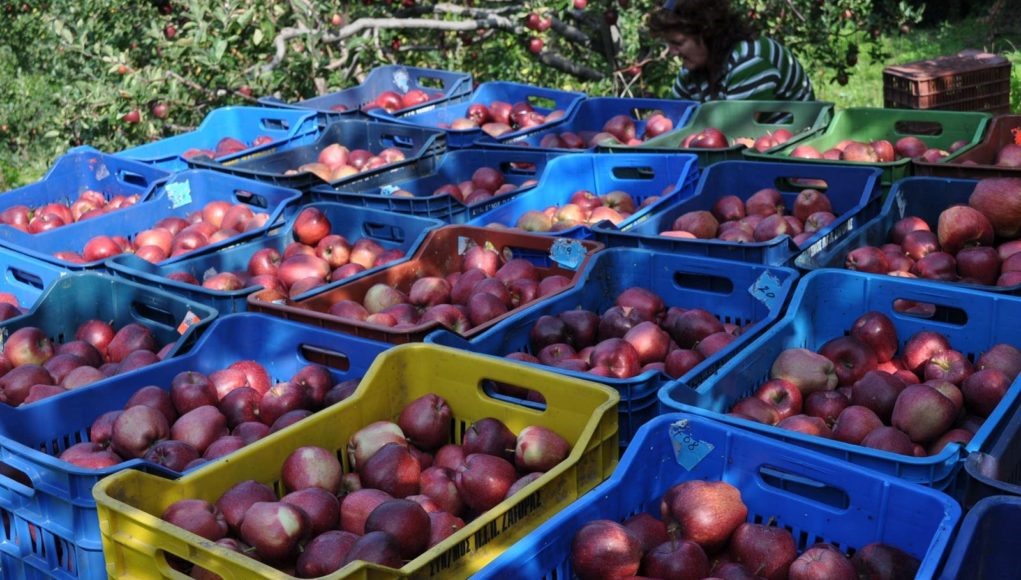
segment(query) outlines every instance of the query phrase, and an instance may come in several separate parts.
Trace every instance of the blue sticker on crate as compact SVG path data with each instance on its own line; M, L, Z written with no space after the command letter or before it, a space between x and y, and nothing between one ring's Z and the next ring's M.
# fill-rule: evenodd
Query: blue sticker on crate
M401 189L395 185L389 184L391 185L385 185L380 187L380 195L389 197L393 195L397 191Z
M690 433L689 423L687 419L683 419L669 425L669 434L677 463L682 467L690 471L702 461L716 447L711 443L700 440Z
M557 264L564 268L572 270L576 270L584 260L586 253L585 247L577 240L562 238L558 238L553 243L551 248L550 257Z
M748 289L749 293L765 305L771 308L775 302L782 294L778 289L782 284L775 275L768 271L764 271L754 283Z
M180 182L168 183L165 187L167 194L173 209L190 204L192 201L190 183L188 180Z
M110 172L105 163L100 162L95 171L95 177L97 181L101 181L105 179L111 175Z
M410 76L406 69L400 68L393 73L393 84L403 93L407 93L409 89Z

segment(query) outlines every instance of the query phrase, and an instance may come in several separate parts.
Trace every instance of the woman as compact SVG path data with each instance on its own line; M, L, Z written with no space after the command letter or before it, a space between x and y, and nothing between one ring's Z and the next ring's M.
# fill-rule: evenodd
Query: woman
M759 37L744 19L734 11L728 0L675 0L649 15L648 24L651 34L667 42L671 54L682 58L683 66L673 85L674 97L702 102L725 99L784 100L800 101L815 100L811 82L802 66L788 49L772 39Z

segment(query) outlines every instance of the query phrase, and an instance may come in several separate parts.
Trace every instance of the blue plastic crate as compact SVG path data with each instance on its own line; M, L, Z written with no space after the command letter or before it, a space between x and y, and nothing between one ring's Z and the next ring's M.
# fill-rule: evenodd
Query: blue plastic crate
M13 294L23 309L30 309L36 302L51 283L66 273L63 269L56 266L27 258L14 251L0 248L0 292L7 292Z
M436 128L447 126L456 119L466 117L467 110L473 104L480 103L488 106L495 101L501 101L512 105L518 102L529 102L537 112L548 114L555 110L564 110L564 118L568 118L585 97L585 93L573 92L502 81L492 81L479 84L467 99L422 111L415 111L398 117L379 109L368 110L366 114L375 119L392 123L410 126ZM480 128L461 130L453 130L448 128L442 130L446 133L448 146L454 148L469 147L488 137ZM502 137L513 138L552 126L552 122L530 128L507 133Z
M56 258L53 254L62 251L80 252L90 238L98 235L123 236L131 240L138 233L150 228L162 219L173 216L183 217L202 208L208 202L218 200L249 205L254 212L270 214L266 224L224 240L207 245L194 252L208 253L263 234L277 223L301 193L297 191L207 170L188 170L173 175L159 186L150 200L121 210L34 235L10 228L0 227L0 246L8 248L37 260L58 265L68 270L81 270L102 266L104 259L81 263L73 263ZM166 259L163 264L179 261L183 255Z
M843 268L848 253L863 245L881 246L889 241L889 232L895 223L906 216L917 216L926 221L935 233L940 213L952 205L966 204L978 181L970 179L950 179L927 177L912 177L902 179L894 183L878 215L867 221L843 238L829 245L814 243L795 259L795 266L807 270L826 268ZM959 282L954 284L975 289L1021 295L1021 284L1010 286L985 285Z
M766 242L739 243L716 240L686 239L661 236L660 232L670 229L677 217L689 211L710 210L717 200L726 195L735 195L745 200L761 188L774 187L780 191L786 205L790 207L799 192L808 187L822 189L816 181L826 181L825 192L830 199L837 219L804 243L805 249L813 244L824 247L846 235L866 220L878 213L881 205L879 184L880 170L870 168L735 161L725 161L713 165L703 171L693 196L678 199L675 203L661 209L643 221L617 228L607 223L597 224L593 229L596 239L611 247L635 247L745 262L786 266L801 250L788 235Z
M319 130L319 122L314 112L263 107L224 107L210 112L195 130L127 149L115 155L119 157L133 159L172 172L186 170L188 166L182 155L191 150L215 150L217 144L223 137L232 137L250 146L257 137L269 137L271 141L217 159L225 162L253 155L273 152L285 144L297 145L309 143L315 139Z
M284 145L271 152L249 155L233 161L221 163L204 156L198 156L187 159L190 166L211 169L237 176L271 183L279 186L305 191L316 185L367 182L378 184L416 174L416 167L422 162L428 163L432 157L445 151L444 135L441 131L379 123L360 119L343 118L332 122L323 129L314 142L300 145ZM352 149L365 149L375 153L391 147L401 150L405 156L404 160L338 180L327 182L311 172L285 174L307 163L316 162L321 151L335 142Z
M24 315L0 323L0 336L6 336L18 329L29 326L39 327L53 342L61 343L73 340L78 325L90 319L109 321L116 329L130 323L138 323L150 329L160 345L175 343L166 356L170 358L187 351L218 314L216 310L177 295L96 272L84 272L62 276L52 281L38 300ZM11 409L8 405L0 403L0 411ZM0 434L7 427L0 422Z
M1021 535L1017 534L1018 524L1021 519L1021 497L1009 496L992 496L978 502L965 516L956 537L950 547L944 564L939 575L940 580L974 580L1000 578L1016 578L1018 574L1016 556L1021 549Z
M333 120L342 116L357 116L364 105L368 104L384 91L394 91L402 95L413 89L422 90L434 97L422 104L393 111L395 116L401 116L414 111L430 110L440 104L467 98L472 89L472 76L466 73L400 65L387 65L374 68L359 85L328 94L291 103L287 103L272 97L259 98L260 103L273 107L291 108L316 111L322 117Z
M543 315L553 315L579 307L602 314L623 290L633 286L643 287L660 295L667 307L703 308L725 322L747 327L737 340L684 375L687 380L695 381L712 373L740 351L780 317L784 303L794 288L797 275L793 269L723 262L718 260L660 253L637 249L614 249L603 251L593 257L576 287L516 314L499 323L482 336L469 340L442 330L429 335L425 341L497 356L521 351L531 353L529 334L534 323ZM607 378L563 369L553 370L573 377L600 382L618 390L621 397L618 422L621 444L626 445L642 424L659 414L657 390L671 379L660 371L647 371L628 379Z
M228 271L246 271L249 260L255 252L264 248L274 248L282 254L287 246L294 241L294 222L299 214L295 213L286 225L267 236L247 241L211 254L198 255L167 265L152 264L133 255L127 254L108 259L106 266L114 275L180 295L210 306L224 314L247 311L247 296L263 287L255 286L233 291L213 290L167 278L174 272L188 272L201 282L207 274ZM361 238L373 239L387 249L399 248L409 256L418 248L430 230L443 225L441 221L333 203L323 202L301 207L315 207L321 210L331 222L332 232L343 235L352 243ZM372 268L355 276L377 270Z
M478 145L501 148L508 147L525 147L546 151L555 151L565 153L585 151L594 152L596 145L582 149L542 147L541 140L548 135L558 135L565 132L575 133L587 143L592 135L601 132L606 121L617 115L629 115L635 122L637 138L642 138L645 132L646 123L645 119L654 112L659 112L672 121L674 129L685 125L699 105L697 102L673 99L595 97L585 99L576 107L571 116L546 129L512 137L492 137L485 134L477 141Z
M470 206L447 194L432 195L442 185L468 180L479 167L493 167L504 173L506 181L520 186L529 180L538 180L548 164L558 154L529 151L506 151L475 149L451 151L424 159L416 165L416 173L396 179L377 179L341 184L337 186L314 186L307 197L315 201L337 201L353 205L438 219L448 224L462 224L472 217L508 201L527 189L522 188ZM392 195L399 188L412 193L414 197L397 197Z
M58 203L69 206L85 190L94 190L103 194L108 201L115 196L139 196L139 203L151 197L155 186L170 175L168 172L136 161L106 154L87 146L72 148L65 154L59 157L43 178L34 183L0 194L0 211L22 204L33 210L49 203ZM0 230L15 229L5 224L0 224Z
M616 190L627 192L633 198L637 211L618 225L623 228L645 222L661 208L677 200L689 199L695 192L695 184L699 174L696 156L686 154L631 154L611 155L588 153L580 153L563 156L551 161L536 187L491 210L481 214L468 221L468 225L488 226L497 224L514 228L520 217L530 210L541 211L552 205L565 205L577 190L587 190L598 195L603 195ZM580 225L557 231L535 233L573 238L590 239L595 237L590 226ZM654 195L660 197L643 208L639 206Z
M315 363L327 365L335 382L361 377L387 345L246 312L217 319L187 354L114 378L95 388L85 388L18 409L0 408L0 472L0 513L13 519L18 530L30 524L42 529L45 538L52 539L45 547L29 542L22 533L18 542L0 541L0 552L23 557L25 565L56 576L73 577L85 569L81 563L102 559L102 549L96 505L91 492L93 485L102 478L125 469L139 469L169 477L180 475L136 458L104 469L83 469L56 459L64 449L87 439L92 421L104 412L122 408L133 393L143 385L155 385L168 390L173 376L189 369L207 374L241 360L255 360L264 365L274 381L287 380L305 364ZM65 558L61 560L52 548L53 541L65 546ZM67 547L73 547L72 565L66 564Z
M974 360L986 349L999 341L1021 346L1021 326L1002 322L1021 318L1021 299L970 290L926 281L849 271L824 269L813 272L801 279L783 318L710 377L698 383L681 380L667 385L658 393L663 410L679 410L706 416L768 436L820 451L856 464L939 489L947 489L956 475L964 453L985 449L993 432L1021 403L1021 388L1012 388L967 445L950 443L937 456L911 457L798 433L725 415L738 400L751 394L768 379L774 361L785 348L805 348L817 351L826 341L846 334L855 320L864 313L873 310L886 314L896 326L900 347L919 330L931 330L945 335L952 346ZM936 306L930 318L896 311L893 303L897 298Z
M885 542L901 548L921 561L917 578L932 578L947 547L952 533L962 515L959 507L947 496L793 446L761 438L736 428L684 413L662 415L643 427L625 452L613 476L543 524L476 574L473 579L540 579L571 578L570 551L574 535L586 523L599 519L622 521L642 511L659 517L661 498L667 490L678 483L695 480L724 481L738 488L748 509L748 522L781 526L791 532L800 551L818 542L832 543L846 553L874 542Z
M986 498L997 495L1021 497L1021 405L1015 405L991 434L982 451L973 451L965 458L963 467L956 481L952 494L966 510Z

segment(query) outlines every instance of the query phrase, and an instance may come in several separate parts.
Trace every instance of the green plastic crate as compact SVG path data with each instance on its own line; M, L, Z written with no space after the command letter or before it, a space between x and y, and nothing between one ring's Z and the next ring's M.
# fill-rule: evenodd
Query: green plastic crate
M868 163L822 159L791 158L790 154L797 145L810 145L822 152L833 147L842 140L849 139L860 141L888 140L892 143L905 136L916 136L930 147L948 149L955 141L962 140L967 142L963 150L980 142L991 117L989 113L871 108L850 108L837 111L827 129L821 133L802 140L795 144L791 142L762 153L747 148L744 152L744 157L755 160L784 161L807 163L862 165L883 169L881 181L884 190L888 190L896 180L914 175L914 167L910 158L904 158L896 161Z
M742 152L747 147L739 144L723 149L681 148L680 143L689 135L710 127L718 128L731 140L740 137L755 138L783 127L795 134L785 145L803 140L825 129L832 117L833 103L820 101L714 101L700 105L687 125L651 139L636 147L618 146L599 146L601 152L621 153L625 152L692 153L699 157L699 165L703 168L721 161L742 159ZM775 123L776 117L785 113L789 114Z

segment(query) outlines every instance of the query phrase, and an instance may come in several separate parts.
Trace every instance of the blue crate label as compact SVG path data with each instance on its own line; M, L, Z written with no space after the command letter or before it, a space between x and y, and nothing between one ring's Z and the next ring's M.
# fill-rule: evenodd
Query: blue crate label
M779 288L781 284L780 280L770 272L767 271L762 273L759 277L748 289L749 293L768 307L772 307L780 298L780 292Z
M105 163L99 162L95 169L95 177L97 181L102 181L111 176L111 174L108 168Z
M410 76L406 69L402 68L397 68L392 77L393 84L401 93L405 93L409 91Z
M898 194L895 198L895 205L896 203L899 218L905 217L906 213L906 201L903 195Z
M457 251L458 255L463 255L474 245L474 241L469 238L462 236L458 236L458 242Z
M186 333L190 327L197 323L201 320L196 314L189 310L180 323L176 329L178 333L182 335Z
M572 270L577 270L583 261L586 255L586 250L580 241L564 238L557 238L552 245L550 253L550 258L561 267Z
M669 434L676 461L680 466L689 471L693 469L708 455L714 450L715 446L711 443L699 439L690 432L690 426L687 419L683 419L669 425Z
M176 182L166 184L165 188L173 210L174 209L190 204L192 202L190 182L186 181Z
M398 186L390 184L391 185L385 185L380 187L380 195L389 197L391 196L400 189Z

